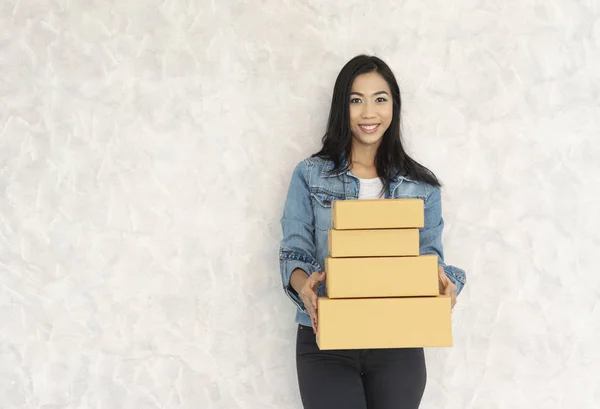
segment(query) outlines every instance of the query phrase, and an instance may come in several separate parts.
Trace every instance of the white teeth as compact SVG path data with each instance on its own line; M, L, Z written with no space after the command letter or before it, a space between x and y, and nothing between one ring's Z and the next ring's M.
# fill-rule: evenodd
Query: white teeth
M368 131L374 130L379 125L374 125L368 126L360 125L360 127Z

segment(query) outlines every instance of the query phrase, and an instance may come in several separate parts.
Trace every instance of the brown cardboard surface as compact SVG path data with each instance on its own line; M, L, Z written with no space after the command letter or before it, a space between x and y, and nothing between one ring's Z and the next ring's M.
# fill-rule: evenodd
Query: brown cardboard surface
M424 203L422 199L412 198L401 198L397 199L351 200L337 200L332 203L332 228L339 230L366 229L411 228L420 228L424 226Z
M448 347L453 345L451 314L451 299L447 296L438 296L434 297L384 298L338 299L318 298L318 324L317 343L321 350L348 349L368 349L426 347Z
M376 257L342 258L326 258L325 263L327 294L329 298L361 298L416 296L435 296L439 295L438 278L438 257L434 255L424 255L413 257Z
M386 256L390 257L397 256L419 256L419 229L386 229L364 230L343 230L329 229L329 255L332 257L371 257Z

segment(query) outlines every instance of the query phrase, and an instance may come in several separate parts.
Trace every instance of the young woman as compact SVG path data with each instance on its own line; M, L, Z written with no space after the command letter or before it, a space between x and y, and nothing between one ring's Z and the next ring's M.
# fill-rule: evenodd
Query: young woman
M322 268L328 252L328 230L331 225L331 204L333 200L391 198L422 198L425 205L425 225L420 231L420 254L437 254L439 262L439 293L451 295L453 307L466 281L465 271L445 264L441 239L443 226L440 183L433 173L409 157L402 146L400 129L401 117L401 97L397 82L390 68L377 57L361 55L354 58L343 67L335 83L328 123L321 150L297 165L292 176L281 222L283 234L279 253L281 274L284 290L297 307L296 320L298 324L296 351L297 372L301 397L305 409L414 409L419 407L426 382L426 369L423 348L321 351L316 344L317 316L317 297L326 295L324 283L326 275Z

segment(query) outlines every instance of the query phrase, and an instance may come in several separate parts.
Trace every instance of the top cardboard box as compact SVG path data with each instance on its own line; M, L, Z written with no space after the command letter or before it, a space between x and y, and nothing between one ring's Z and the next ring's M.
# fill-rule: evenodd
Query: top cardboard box
M343 200L335 200L332 205L332 228L339 230L368 229L381 229L420 228L424 227L424 200L415 198L401 198L397 199Z

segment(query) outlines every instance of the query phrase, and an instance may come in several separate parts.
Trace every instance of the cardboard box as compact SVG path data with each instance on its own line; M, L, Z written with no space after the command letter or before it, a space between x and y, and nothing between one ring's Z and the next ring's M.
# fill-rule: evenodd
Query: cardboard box
M325 262L327 297L332 298L356 298L434 296L439 295L438 276L438 257L434 255L423 255L415 257L375 257L353 258L326 258Z
M332 257L378 257L415 256L419 255L419 229L388 229L366 230L342 230L330 229L328 238L329 254Z
M332 208L332 228L339 230L366 229L411 228L420 228L424 227L424 202L422 199L410 198L400 199L348 200L339 200L333 201Z
M318 323L317 344L321 350L402 348L419 347L449 347L453 345L451 314L451 299L448 295L434 297L341 299L318 298Z

